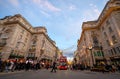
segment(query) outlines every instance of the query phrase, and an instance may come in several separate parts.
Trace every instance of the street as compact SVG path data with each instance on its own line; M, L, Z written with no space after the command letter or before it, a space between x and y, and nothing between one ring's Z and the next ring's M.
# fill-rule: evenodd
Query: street
M83 71L77 70L79 71L64 70L59 70L55 73L51 73L50 70L42 69L41 70L35 71L29 70L31 71L18 71L6 73L0 73L0 79L120 79L120 73L116 72L117 73L105 73L97 72Z

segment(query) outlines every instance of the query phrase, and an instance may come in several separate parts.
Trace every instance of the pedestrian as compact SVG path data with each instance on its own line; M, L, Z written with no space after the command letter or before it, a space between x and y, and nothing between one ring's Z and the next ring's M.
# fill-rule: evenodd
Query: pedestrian
M114 64L112 64L112 72L114 73L116 70L116 68Z
M120 63L118 66L118 71L120 74Z
M9 70L12 71L13 69L14 63L11 59L10 62Z
M46 68L48 71L49 67L49 63L46 64Z
M53 62L52 68L51 72L54 72L52 71L56 72L56 62Z
M2 72L2 61L0 57L0 72Z
M25 68L27 72L30 68L30 63L28 59L26 62Z
M5 71L8 72L9 71L9 67L11 64L9 60L6 60L5 63Z

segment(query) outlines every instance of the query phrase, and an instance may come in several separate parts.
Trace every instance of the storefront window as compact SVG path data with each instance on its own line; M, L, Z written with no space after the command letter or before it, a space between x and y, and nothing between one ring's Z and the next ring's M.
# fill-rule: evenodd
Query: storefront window
M97 56L101 56L100 51L97 51Z
M96 52L94 52L94 56L97 56Z

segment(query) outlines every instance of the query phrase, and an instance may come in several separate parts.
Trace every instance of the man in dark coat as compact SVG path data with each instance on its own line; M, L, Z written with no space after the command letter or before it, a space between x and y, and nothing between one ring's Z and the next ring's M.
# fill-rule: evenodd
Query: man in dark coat
M52 68L51 72L54 72L52 71L56 72L56 62L53 62Z

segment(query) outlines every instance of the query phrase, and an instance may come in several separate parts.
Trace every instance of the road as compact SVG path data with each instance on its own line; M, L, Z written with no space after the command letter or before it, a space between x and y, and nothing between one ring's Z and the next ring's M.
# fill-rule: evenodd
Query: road
M97 72L83 71L78 71L64 70L59 70L55 73L51 73L50 70L41 69L43 70L34 71L30 70L32 71L22 71L14 72L4 73L0 73L0 79L120 79L120 73L103 73Z

